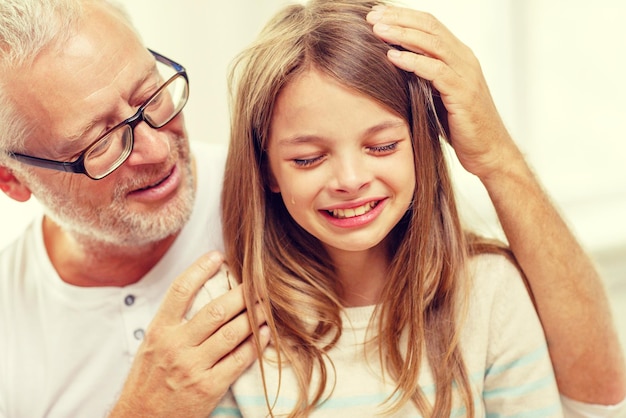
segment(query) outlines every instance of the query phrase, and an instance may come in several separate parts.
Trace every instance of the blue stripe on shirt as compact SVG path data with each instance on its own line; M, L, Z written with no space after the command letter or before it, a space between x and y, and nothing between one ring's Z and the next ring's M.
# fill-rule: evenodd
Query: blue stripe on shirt
M494 365L488 368L485 372L485 376L499 374L506 371L514 368L523 366L531 364L544 358L548 356L547 345L543 345L537 349L509 363L501 365Z
M553 376L550 375L535 381L523 384L519 384L513 387L502 387L490 390L483 391L483 399L488 399L496 397L515 397L522 396L535 391L540 390L548 386L552 385L554 381Z
M334 397L323 402L318 408L323 409L338 409L369 405L374 406L380 406L388 398L389 394L381 393L369 395L342 397ZM528 365L541 360L548 355L547 346L543 345L537 349L507 364L491 366L483 372L473 374L471 380L479 381L490 375L496 375L511 369ZM543 388L552 383L552 377L548 376L540 380L527 384L510 388L500 388L482 392L484 398L520 396ZM258 407L266 404L265 396L246 396L239 395L236 402L243 407ZM279 396L277 400L272 399L270 403L280 408L293 408L296 403L295 399ZM435 392L435 385L429 385L421 388L425 396L432 396ZM453 411L452 416L464 416L465 409ZM533 417L534 412L530 412L524 416ZM543 412L539 411L536 416L542 416ZM559 408L555 405L552 409Z
M244 418L240 411L238 407L223 407L217 406L210 415L211 417L216 416L240 418Z

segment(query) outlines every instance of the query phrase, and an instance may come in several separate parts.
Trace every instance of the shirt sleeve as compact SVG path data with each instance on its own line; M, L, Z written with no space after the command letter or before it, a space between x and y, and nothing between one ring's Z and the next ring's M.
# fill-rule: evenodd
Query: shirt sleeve
M622 418L626 417L626 399L616 405L608 405L610 406L583 403L571 399L561 395L561 400L563 407L564 417L569 418Z
M562 417L561 403L544 333L537 315L519 272L508 260L500 256L487 256L488 262L483 273L488 279L489 285L495 286L489 320L489 345L487 353L487 367L484 378L483 399L488 416L525 416Z

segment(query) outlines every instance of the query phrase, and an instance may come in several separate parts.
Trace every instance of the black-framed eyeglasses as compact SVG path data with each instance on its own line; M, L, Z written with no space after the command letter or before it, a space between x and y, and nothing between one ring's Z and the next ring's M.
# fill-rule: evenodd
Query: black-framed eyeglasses
M174 74L139 108L135 114L107 131L84 150L80 154L77 159L71 162L64 162L40 158L9 151L8 155L14 159L26 164L42 168L73 173L85 174L92 179L97 180L104 178L123 164L131 154L134 144L134 129L140 122L146 122L151 128L156 129L162 128L179 114L187 102L189 91L188 77L184 67L168 58L149 49L156 60L163 68L159 68L160 74L174 70Z

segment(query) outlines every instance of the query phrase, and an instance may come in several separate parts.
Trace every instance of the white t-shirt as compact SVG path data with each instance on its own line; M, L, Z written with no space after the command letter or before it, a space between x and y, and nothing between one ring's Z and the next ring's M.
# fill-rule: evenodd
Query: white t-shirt
M616 405L610 406L588 404L580 402L561 396L562 406L563 404L564 416L567 418L626 418L626 399Z
M122 288L118 287L83 288L70 285L60 280L47 255L42 238L42 216L33 222L22 236L0 254L0 417L59 417L102 417L114 404L144 333L172 280L207 250L223 250L219 206L226 150L225 146L193 143L192 147L196 160L198 178L196 199L190 220L163 259L139 282Z

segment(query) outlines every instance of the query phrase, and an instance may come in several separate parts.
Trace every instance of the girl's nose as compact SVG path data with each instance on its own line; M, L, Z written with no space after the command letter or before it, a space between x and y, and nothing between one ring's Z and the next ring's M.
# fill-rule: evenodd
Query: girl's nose
M332 187L336 192L348 194L353 194L364 188L371 181L372 175L368 169L366 164L361 156L350 156L352 157L338 159L334 165L334 173L332 183Z

